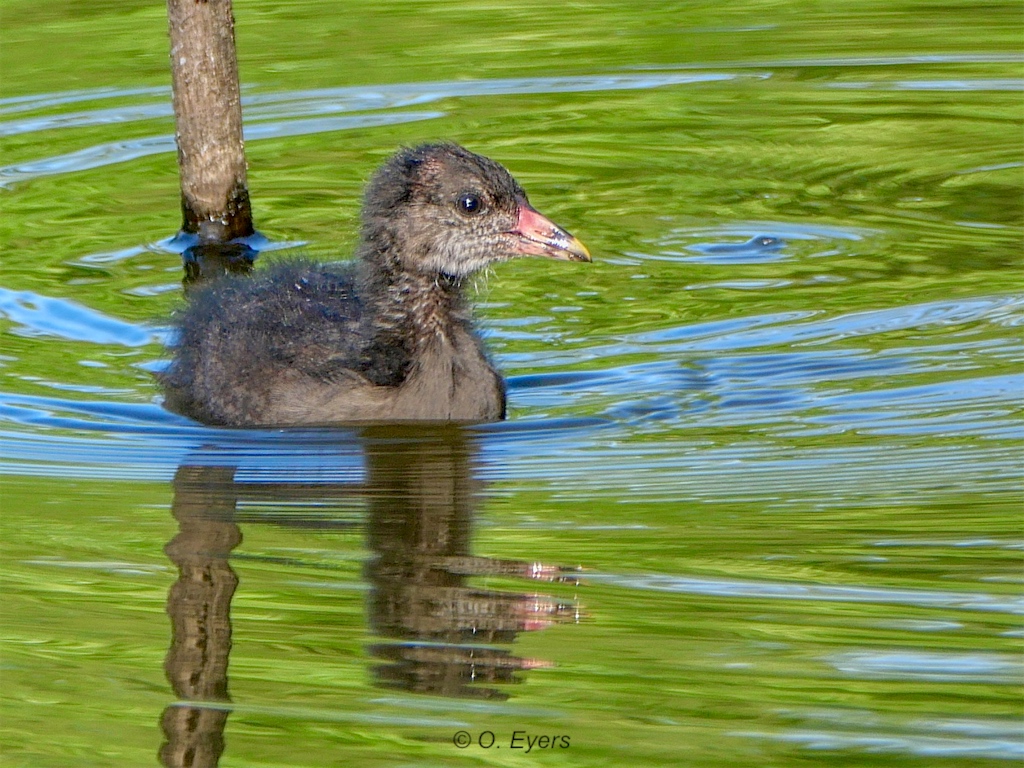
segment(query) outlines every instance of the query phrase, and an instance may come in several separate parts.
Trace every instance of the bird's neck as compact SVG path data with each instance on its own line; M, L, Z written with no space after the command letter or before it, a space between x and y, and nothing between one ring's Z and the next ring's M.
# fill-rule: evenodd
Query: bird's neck
M377 329L387 335L393 334L407 342L414 340L413 347L419 349L440 342L450 341L454 334L469 327L470 319L469 309L461 288L461 280L446 275L421 273L403 268L393 260L364 259L364 290L376 305L375 322Z

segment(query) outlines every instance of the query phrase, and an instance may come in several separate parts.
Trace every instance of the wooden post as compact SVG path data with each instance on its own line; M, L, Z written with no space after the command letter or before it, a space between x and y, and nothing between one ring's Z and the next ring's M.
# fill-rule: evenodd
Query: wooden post
M197 235L202 243L222 243L254 233L247 185L238 76L231 0L168 0L173 97L181 188L184 232Z

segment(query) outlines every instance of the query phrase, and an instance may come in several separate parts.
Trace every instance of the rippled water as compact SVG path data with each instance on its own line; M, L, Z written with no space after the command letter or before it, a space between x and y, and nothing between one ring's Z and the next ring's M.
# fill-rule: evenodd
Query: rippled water
M443 136L508 164L539 208L578 234L596 255L593 266L527 261L501 266L476 285L481 323L510 384L510 421L467 429L216 430L164 412L152 374L165 363L166 319L180 298L179 220L162 7L12 6L6 14L0 123L3 503L3 758L12 765L322 765L554 764L567 765L970 765L1020 759L1022 564L1022 203L1020 18L1013 6L920 8L909 4L818 11L748 2L724 11L615 4L580 9L570 32L558 7L495 8L478 3L351 5L342 19L320 4L236 4L252 194L266 261L298 254L333 259L351 250L362 183L395 146Z

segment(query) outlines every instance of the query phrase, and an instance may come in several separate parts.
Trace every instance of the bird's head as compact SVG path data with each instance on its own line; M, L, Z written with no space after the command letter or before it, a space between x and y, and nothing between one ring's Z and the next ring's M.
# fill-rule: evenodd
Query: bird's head
M569 261L591 261L587 248L576 238L532 208L523 189L503 166L452 143L424 145L400 151L378 170L367 188L363 214L363 236L367 246L400 261L403 269L462 278L493 263L531 254Z

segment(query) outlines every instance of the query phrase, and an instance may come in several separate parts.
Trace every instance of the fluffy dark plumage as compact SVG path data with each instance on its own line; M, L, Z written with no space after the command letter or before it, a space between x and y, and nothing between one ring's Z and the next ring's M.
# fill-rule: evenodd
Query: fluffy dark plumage
M227 276L192 291L187 304L174 320L178 330L174 359L162 378L168 408L205 423L240 426L419 420L484 422L505 417L505 386L473 328L461 285L465 277L489 264L528 253L570 260L590 260L583 244L532 210L522 189L503 166L452 144L433 144L400 151L377 172L366 190L361 243L355 260L346 264L283 263L247 276Z

